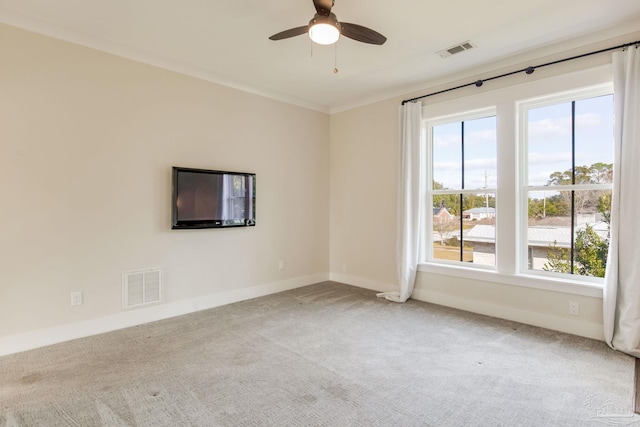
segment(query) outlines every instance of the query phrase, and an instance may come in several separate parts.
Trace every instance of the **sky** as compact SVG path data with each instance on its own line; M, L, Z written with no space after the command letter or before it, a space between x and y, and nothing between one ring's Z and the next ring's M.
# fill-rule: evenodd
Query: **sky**
M571 102L528 110L528 185L546 185L551 173L558 171L562 172L571 168ZM598 162L613 163L613 95L608 95L576 101L575 121L576 125L576 166L589 165ZM496 117L488 117L464 122L464 141L465 189L475 188L480 189L497 187L496 153ZM434 180L443 184L445 188L458 189L462 188L461 122L447 124L439 125L433 128L433 138Z
M557 105L529 110L529 135L528 139L529 177L529 185L545 185L551 173L558 171L565 171L571 169L571 102ZM576 166L589 166L598 162L613 163L613 95L599 97L576 101L575 121L576 135L576 155L575 162Z
M464 188L495 188L497 183L496 154L496 118L493 116L464 122L464 157L465 171ZM448 124L440 125L433 128L434 143L433 147L434 165L434 181L444 184L445 188L458 189L462 188L462 131L460 121Z

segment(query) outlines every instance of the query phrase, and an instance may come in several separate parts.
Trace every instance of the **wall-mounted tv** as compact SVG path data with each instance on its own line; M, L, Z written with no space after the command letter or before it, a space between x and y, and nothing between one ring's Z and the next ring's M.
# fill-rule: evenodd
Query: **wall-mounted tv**
M172 229L192 229L234 227L255 226L255 203L256 191L255 174L250 173L232 172L176 167L172 167Z

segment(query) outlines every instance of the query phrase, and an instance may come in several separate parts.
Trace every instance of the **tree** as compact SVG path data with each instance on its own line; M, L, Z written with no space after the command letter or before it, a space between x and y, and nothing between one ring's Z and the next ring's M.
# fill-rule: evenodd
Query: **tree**
M529 218L536 217L542 218L546 216L546 201L538 199L531 199L531 197L528 201L528 214Z
M543 270L548 271L552 271L562 273L571 273L570 250L566 248L562 248L557 246L557 242L555 241L551 246L550 244L547 254L547 263L544 263Z
M549 185L586 184L597 184L608 183L612 181L613 171L613 164L598 162L588 166L576 166L574 175L571 169L562 173L556 172L550 175ZM594 212L597 206L597 201L602 191L594 190L586 190L582 191L573 191L575 212L579 213ZM570 206L571 192L566 191L560 193Z
M613 164L609 164L598 162L588 166L576 166L575 173L572 173L572 168L563 172L555 172L551 174L547 183L549 186L576 184L604 183L611 182L613 170Z
M573 249L574 255L573 272L571 271L570 250L557 247L556 242L549 246L547 257L548 261L544 266L544 270L598 277L604 277L609 244L609 236L602 237L594 230L592 226L587 224L584 229L577 230ZM598 184L611 182L613 175L613 165L599 162L589 166L576 167L574 177L571 170L563 172L555 172L551 174L548 183L552 185L562 185L571 184L573 178L576 184ZM594 212L600 212L606 225L610 225L611 194L610 190L586 190L584 191L574 191L573 196L575 209L577 213ZM554 206L563 216L568 214L572 191L561 191L559 195L553 196L546 200L547 206ZM536 201L530 202L529 216L537 215L539 209ZM552 215L547 209L547 215Z
M438 194L433 196L433 207L444 207L453 215L458 217L462 214L460 207L460 194ZM495 207L495 195L469 194L465 194L462 198L462 211L478 207L484 207L488 204L489 207ZM433 190L440 190L445 189L442 183L433 180Z
M590 170L592 182L597 183L611 183L613 180L613 164L608 164L600 162L591 165Z
M452 215L456 216L460 216L460 202L459 195L453 194L442 194L438 195L433 195L433 207L443 207L447 209ZM443 184L433 180L433 190L439 190L444 189Z
M610 191L606 191L599 198L597 207L599 212L603 215L603 222L610 226L611 207L612 195Z
M606 263L608 251L608 241L600 237L591 226L587 225L584 229L577 232L575 247L576 257L576 263L575 268L580 275L599 277L604 277L606 268Z
M447 209L452 215L456 216L460 216L460 202L459 195L453 194L443 194L439 195L433 195L433 207L443 207Z
M563 172L559 171L551 173L546 183L550 187L549 191L557 191L558 193L542 201L538 199L530 199L529 217L558 216L570 216L572 197L575 211L578 214L609 211L600 208L600 199L609 192L601 190L562 191L562 186L574 184L599 184L612 182L613 172L613 164L598 162L588 166L577 166L574 174L572 168Z
M569 216L571 211L570 206L570 198L569 200L561 194L555 194L555 195L548 197L546 201L546 216Z
M577 231L574 247L574 274L597 277L604 277L609 244L607 239L600 237L589 224L585 228ZM571 273L570 250L566 248L559 248L556 241L549 248L547 255L548 262L543 266L543 270L564 273Z
M459 222L454 216L444 215L434 216L433 225L433 229L440 235L441 244L445 244L448 239L452 236L452 232L459 228Z

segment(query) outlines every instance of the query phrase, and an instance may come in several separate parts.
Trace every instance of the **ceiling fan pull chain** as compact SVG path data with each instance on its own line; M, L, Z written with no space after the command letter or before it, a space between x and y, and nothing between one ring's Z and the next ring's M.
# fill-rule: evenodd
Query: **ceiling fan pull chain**
M338 43L336 42L334 45L334 71L333 69L334 74L337 74L339 70L338 71L337 64L337 47Z

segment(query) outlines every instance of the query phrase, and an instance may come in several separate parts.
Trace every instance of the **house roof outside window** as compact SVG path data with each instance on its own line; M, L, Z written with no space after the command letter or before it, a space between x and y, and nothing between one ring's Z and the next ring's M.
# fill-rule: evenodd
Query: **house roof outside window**
M472 214L490 214L495 215L496 210L492 207L476 207L478 208L474 208L467 210L463 211L463 214L469 213Z
M533 226L528 228L528 246L538 246L547 247L555 242L558 247L570 247L571 237L571 228L567 226L557 226L553 227L545 226ZM463 239L468 242L491 243L495 243L495 226L491 225L476 225L463 234ZM602 221L597 223L590 224L596 233L602 238L606 238L608 233L608 225ZM582 224L576 227L576 232L586 228L586 224Z

